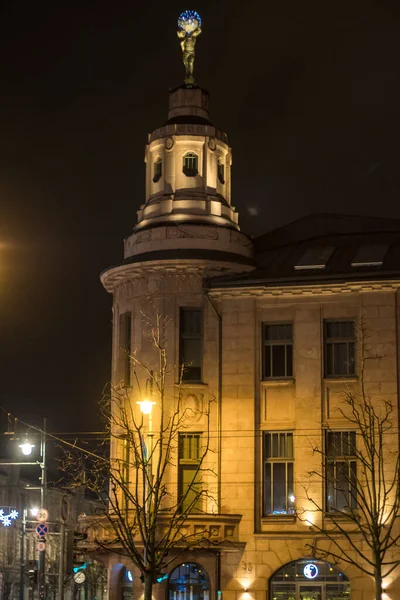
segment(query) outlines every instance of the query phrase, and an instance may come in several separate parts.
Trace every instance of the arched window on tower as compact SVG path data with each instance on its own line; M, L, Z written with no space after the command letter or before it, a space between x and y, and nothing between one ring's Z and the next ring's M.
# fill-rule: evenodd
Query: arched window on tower
M195 177L198 173L198 155L192 152L189 152L184 155L183 160L183 172L186 176L191 177Z
M221 184L224 184L225 182L224 163L223 165L222 159L218 159L218 164L217 169L218 179Z
M162 174L162 160L159 156L154 163L154 172L153 181L154 183L158 182L161 178Z

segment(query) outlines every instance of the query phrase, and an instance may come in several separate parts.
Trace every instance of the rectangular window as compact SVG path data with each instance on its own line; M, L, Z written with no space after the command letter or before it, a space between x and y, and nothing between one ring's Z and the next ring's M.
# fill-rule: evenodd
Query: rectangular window
M357 505L356 499L357 481L356 433L353 431L328 431L326 437L326 503L328 512L344 512L356 509Z
M294 514L294 490L293 433L283 432L265 432L263 439L263 513L265 516L270 515L287 515Z
M335 249L335 246L323 246L321 247L315 247L307 249L300 258L294 266L294 270L319 269L324 269L331 257Z
M350 376L355 375L355 326L354 321L325 321L324 326L325 360L325 377Z
M202 488L201 473L199 470L199 466L202 454L201 443L202 433L188 433L186 434L179 434L179 438L178 442L179 446L178 451L179 466L178 485L178 493L181 513L188 510L192 512L201 512L202 508L202 498L201 494Z
M203 340L203 317L201 309L193 308L180 308L180 329L179 352L180 373L184 382L191 381L202 382L202 362Z
M118 364L118 380L124 386L129 387L131 384L131 358L130 360L131 352L131 312L127 312L120 315L119 320L119 341Z
M293 328L292 324L287 324L263 324L263 379L293 377Z
M370 244L368 245L363 245L358 248L352 260L351 265L352 267L367 266L381 266L386 255L388 248L388 244Z

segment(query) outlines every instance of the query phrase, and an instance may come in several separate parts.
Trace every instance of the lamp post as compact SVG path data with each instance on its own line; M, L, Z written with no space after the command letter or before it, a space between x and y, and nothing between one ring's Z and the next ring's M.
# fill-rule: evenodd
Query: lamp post
M25 466L26 465L39 465L41 469L41 478L40 489L41 507L45 508L47 479L46 476L46 418L43 419L43 429L41 432L41 439L40 450L41 462L11 462L1 464ZM26 518L26 508L23 509L23 520L21 537L20 586L20 600L24 600L24 548L25 540ZM40 550L39 555L38 584L38 590L39 600L44 600L45 596L45 560L46 554L45 550ZM35 445L26 439L23 443L18 445L21 451L24 456L30 456Z
M148 423L148 433L149 443L148 456L146 456L146 463L145 467L147 472L147 481L149 486L152 485L152 458L153 446L152 439L153 435L152 430L152 412L153 406L157 403L148 399L146 399L137 402L143 415L148 415L149 420ZM147 565L147 548L145 543L144 548L144 562L145 568ZM147 505L151 504L150 499L148 494L147 497ZM151 393L152 391L152 384L151 386Z

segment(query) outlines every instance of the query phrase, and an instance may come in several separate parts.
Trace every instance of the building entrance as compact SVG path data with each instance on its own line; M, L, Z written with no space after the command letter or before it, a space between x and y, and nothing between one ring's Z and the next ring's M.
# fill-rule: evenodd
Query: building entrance
M343 572L332 564L316 560L302 560L290 563L278 570L270 580L270 600L350 600L350 584L349 580Z

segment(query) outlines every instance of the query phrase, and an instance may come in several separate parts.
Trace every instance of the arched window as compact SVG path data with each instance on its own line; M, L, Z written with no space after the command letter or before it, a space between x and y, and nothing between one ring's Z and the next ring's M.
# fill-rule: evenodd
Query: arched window
M162 175L162 160L159 156L159 158L157 158L154 164L154 170L153 181L154 183L159 181L161 179Z
M192 152L189 152L184 155L183 160L183 172L186 176L191 177L195 177L198 173L198 155Z
M195 563L183 563L173 570L169 579L169 600L209 600L210 595L209 578L205 570L199 565Z
M121 569L120 578L120 595L119 593L120 600L133 600L133 576L131 571L125 567Z
M333 564L313 559L304 559L287 564L278 570L272 577L270 581L270 600L349 600L350 594L350 582L346 575L337 567Z
M221 159L218 159L217 171L218 177L218 179L222 185L223 183L224 185L225 181L224 165Z

